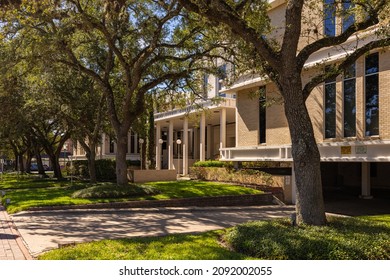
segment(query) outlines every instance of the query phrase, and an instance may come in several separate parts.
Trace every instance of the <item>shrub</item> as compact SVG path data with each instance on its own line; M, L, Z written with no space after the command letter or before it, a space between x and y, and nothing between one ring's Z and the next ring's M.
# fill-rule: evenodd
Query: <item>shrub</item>
M246 184L250 184L265 185L269 186L273 185L273 177L269 174L262 171L254 170L236 170L228 168L195 166L191 168L191 172L197 179L202 180L213 181L232 182Z
M138 196L159 194L159 191L152 187L148 186L140 186L132 184L124 186L119 186L115 184L105 183L96 184L87 188L79 190L73 193L72 198L121 198Z
M105 159L99 159L95 161L96 170L96 174L97 180L102 181L112 181L116 179L116 172L115 168L116 168L115 160ZM85 178L89 178L88 160L76 160L72 162L73 166L73 175L78 176ZM140 166L140 160L126 160L127 166Z
M225 162L214 160L209 160L207 161L198 161L193 164L194 167L225 167Z
M288 220L260 221L246 223L227 230L223 237L223 241L231 248L237 252L242 253L255 258L267 259L302 260L321 259L319 260L364 259L390 259L390 243L389 226L384 223L371 222L356 218L332 218L328 226L319 227L317 226L306 226L292 227Z

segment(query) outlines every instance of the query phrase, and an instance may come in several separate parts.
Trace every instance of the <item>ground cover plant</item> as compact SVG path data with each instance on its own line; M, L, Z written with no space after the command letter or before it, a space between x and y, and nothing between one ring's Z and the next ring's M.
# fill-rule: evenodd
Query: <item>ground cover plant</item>
M208 196L229 195L258 194L263 192L239 186L220 183L193 181L157 182L140 185L119 186L111 182L97 183L92 185L87 182L79 181L74 182L64 181L59 181L51 179L39 179L30 176L20 177L16 178L12 177L6 178L0 183L0 193L3 205L5 205L9 213L14 213L20 211L27 210L32 207L46 206L77 205L98 203L119 202L134 200L153 200ZM6 192L3 196L1 191ZM5 202L9 199L10 203Z
M43 254L38 258L43 260L56 259L62 260L67 259L77 260L86 259L109 259L114 260L135 259L159 259L163 260L182 259L188 260L231 259L296 259L309 260L318 259L329 260L333 259L338 260L344 259L355 260L390 260L390 215L385 216L379 216L355 218L329 217L329 224L325 226L306 226L292 227L288 220L280 219L269 221L258 221L247 223L224 230L213 231L200 234L181 234L162 237L154 237L113 240L106 240L81 244L75 246L58 249Z

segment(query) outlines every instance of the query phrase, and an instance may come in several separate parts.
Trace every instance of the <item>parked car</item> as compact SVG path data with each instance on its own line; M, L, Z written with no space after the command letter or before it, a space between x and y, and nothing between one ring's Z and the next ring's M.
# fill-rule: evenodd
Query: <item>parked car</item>
M30 166L30 171L38 171L38 164L36 163L32 163ZM51 169L47 164L43 164L43 167L45 171L50 171Z

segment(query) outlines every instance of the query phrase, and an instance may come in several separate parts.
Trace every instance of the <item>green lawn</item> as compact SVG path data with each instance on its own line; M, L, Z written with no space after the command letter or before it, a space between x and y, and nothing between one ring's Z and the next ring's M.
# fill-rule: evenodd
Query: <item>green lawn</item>
M10 177L3 180L0 184L0 190L6 191L6 195L1 198L4 205L7 198L11 200L10 204L6 206L8 213L14 213L38 206L76 205L134 200L154 200L182 198L206 196L229 195L254 194L262 192L241 186L220 183L191 181L163 182L149 183L144 185L148 188L156 189L157 193L152 195L142 195L132 194L127 196L122 194L119 198L114 192L119 188L115 184L111 183L99 184L104 186L104 195L102 195L103 190L99 189L99 193L94 197L84 198L72 197L73 193L92 186L85 182L74 182L71 186L69 181L58 181L50 179L40 179L25 177L14 178Z
M173 235L162 237L154 237L113 240L106 240L75 245L74 247L67 247L50 251L41 255L38 259L47 260L88 260L92 259L109 260L219 260L272 259L299 259L306 260L319 259L328 260L332 259L367 260L390 259L390 215L359 218L330 218L328 226L320 227L311 226L291 227L287 220L281 219L270 221L260 221L247 223L228 229L203 233L198 235L190 234Z

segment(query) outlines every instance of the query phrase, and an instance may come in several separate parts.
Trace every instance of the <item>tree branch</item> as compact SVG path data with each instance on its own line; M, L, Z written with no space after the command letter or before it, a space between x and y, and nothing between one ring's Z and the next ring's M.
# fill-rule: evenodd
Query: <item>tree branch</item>
M369 51L378 48L386 46L390 46L390 38L386 38L384 39L370 42L355 51L346 58L343 62L338 65L334 67L333 71L329 72L323 72L322 74L318 75L310 80L304 87L302 91L303 96L305 100L307 99L313 89L318 85L328 79L336 78L338 75L342 74L344 70L353 63L360 57L365 54Z

